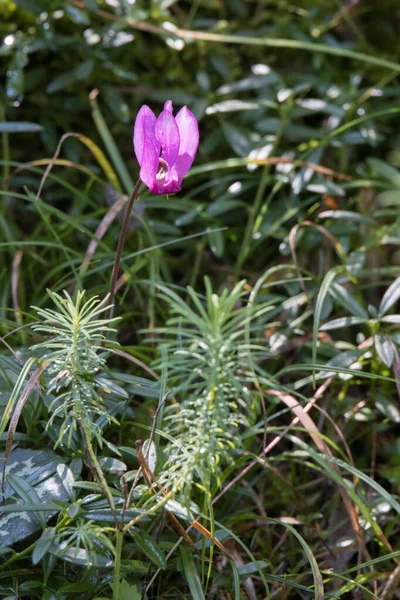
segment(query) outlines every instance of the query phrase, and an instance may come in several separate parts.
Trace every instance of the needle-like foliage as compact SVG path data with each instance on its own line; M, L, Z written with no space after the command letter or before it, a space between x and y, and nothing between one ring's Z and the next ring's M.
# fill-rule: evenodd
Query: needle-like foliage
M213 478L219 480L221 466L241 444L240 431L252 421L257 410L258 402L250 390L251 372L247 363L250 350L253 360L267 356L267 349L260 342L260 334L275 306L270 302L252 307L248 302L244 281L240 282L231 290L224 289L220 295L214 293L210 281L205 278L206 296L202 297L189 287L190 305L168 288L162 288L162 296L169 306L170 316L166 327L158 330L162 337L160 341L168 353L169 381L176 383L173 391L180 399L179 405L172 403L167 407L163 425L173 440L167 447L168 463L165 473L165 479L169 486L183 491L184 495L188 498L193 483L207 490Z
M68 435L68 445L79 421L92 428L95 435L100 439L100 434L93 422L93 415L109 417L103 408L102 399L98 392L99 385L94 376L105 366L105 353L101 345L110 329L109 324L115 319L106 319L98 318L108 309L106 296L102 301L96 296L84 302L84 292L78 290L75 303L68 293L64 292L65 298L54 292L47 291L58 310L35 308L42 322L33 329L50 337L43 342L35 345L32 350L44 351L41 357L45 365L45 372L50 378L46 391L54 396L49 408L51 415L49 425L57 418L62 420L58 443L65 442L64 436Z

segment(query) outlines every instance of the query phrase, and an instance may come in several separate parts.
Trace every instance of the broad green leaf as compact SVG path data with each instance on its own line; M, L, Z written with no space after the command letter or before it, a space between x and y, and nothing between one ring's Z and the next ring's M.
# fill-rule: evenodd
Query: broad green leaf
M378 311L378 315L381 317L397 302L400 297L400 277L398 277L390 286L386 291L381 301Z
M5 546L9 546L30 536L42 528L41 523L46 522L60 510L51 501L69 502L70 497L57 472L57 465L62 464L62 459L51 450L47 448L42 450L24 450L18 449L10 451L6 472L6 481L5 492L8 496L5 504L2 508L3 513L0 517L0 543ZM25 499L23 503L16 497L10 484L19 489L19 494L25 494ZM32 489L38 502L29 499L32 495ZM43 516L38 517L39 513Z
M11 486L14 491L24 503L40 503L40 499L35 489L26 481L21 477L15 474L7 474L7 483ZM38 520L41 526L44 527L46 522L43 514L39 511L34 513L35 516Z
M143 531L139 531L135 530L137 531L132 531L132 537L134 542L147 557L160 569L165 570L167 565L164 553L154 539L154 538L149 535Z

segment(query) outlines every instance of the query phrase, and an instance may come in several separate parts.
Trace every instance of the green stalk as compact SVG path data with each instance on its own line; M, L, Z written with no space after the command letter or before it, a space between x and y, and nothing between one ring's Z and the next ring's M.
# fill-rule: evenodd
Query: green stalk
M84 415L80 414L79 420L84 438L86 446L90 459L92 468L97 481L109 503L111 509L115 514L115 505L112 494L103 473L92 445L90 432L87 427Z
M114 572L113 593L113 600L120 600L119 590L120 586L121 557L122 555L122 547L124 536L123 531L116 529L116 540L115 553Z

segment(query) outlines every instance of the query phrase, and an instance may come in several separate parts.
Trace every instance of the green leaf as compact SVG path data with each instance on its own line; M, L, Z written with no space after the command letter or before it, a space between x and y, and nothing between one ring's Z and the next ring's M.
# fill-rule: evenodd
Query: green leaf
M46 89L47 93L50 94L54 93L71 85L79 81L87 79L90 75L94 67L94 63L92 59L88 59L80 63L78 66L71 70L60 74L49 83Z
M390 286L386 291L382 299L378 310L378 314L380 317L384 315L397 301L400 297L400 277L398 277Z
M59 464L57 467L57 473L68 495L71 499L75 499L75 492L74 487L75 479L73 474L71 470L67 465L63 464Z
M386 366L391 367L395 356L393 347L391 342L386 335L382 334L375 334L374 337L374 342L377 353L379 357Z
M115 518L114 511L104 508L106 509L89 510L83 513L82 512L82 517L87 520L92 521L97 521L107 523L111 523L115 522ZM148 517L146 517L146 511L142 511L139 509L127 509L124 513L124 517L123 522L128 523L134 518L140 515L142 516L141 521L144 522L148 520ZM118 517L122 520L121 516Z
M119 591L119 600L142 600L142 593L138 591L137 585L130 585L125 579L120 582Z
M400 189L400 172L395 168L383 160L371 157L367 157L367 162L371 169L380 176L385 179L392 184L395 188Z
M64 6L64 12L68 15L72 22L78 25L90 25L90 20L87 12L71 4L67 3Z
M388 315L381 318L382 323L383 322L400 324L400 315L398 314L396 315Z
M155 444L152 440L150 443L148 439L143 442L143 455L146 459L149 468L152 473L156 473L157 461L157 449Z
M359 317L355 317L345 317L334 319L322 325L320 328L321 331L325 331L330 330L337 329L349 326L368 322L368 319L363 318Z
M38 132L43 131L43 127L41 125L34 123L21 121L19 122L6 121L8 122L0 122L0 133L25 133Z
M223 130L226 138L234 153L238 155L243 157L248 156L252 148L252 145L249 141L246 135L240 129L233 125L225 123L223 126Z
M223 254L224 250L224 238L223 234L221 230L213 230L215 231L210 231L208 235L209 239L210 247L213 253L216 257L221 258Z
M76 547L70 547L65 550L54 544L50 547L50 552L51 552L63 560L70 563L89 568L89 567L104 568L112 568L114 565L113 561L104 556L94 552L89 552L82 548Z
M356 249L348 255L346 263L346 268L352 277L357 277L361 270L364 266L366 258L366 252L360 249Z
M205 596L202 587L199 576L196 569L192 553L188 547L182 545L179 547L183 570L190 590L192 599L195 600L205 600Z
M249 563L238 566L238 572L240 577L242 578L246 578L254 573L256 573L261 569L265 569L268 567L269 563L266 561L257 561L255 562L249 562Z
M37 493L33 487L26 481L22 478L17 475L8 474L7 477L7 482L21 499L25 503L40 503L40 499ZM44 527L46 523L44 516L41 512L36 512L35 516L39 521L42 527Z
M124 382L128 384L124 387L129 393L133 393L136 395L153 398L159 398L160 394L160 384L156 382L140 377L135 376L123 373L113 372L113 378Z
M70 501L70 497L57 472L57 465L62 464L62 459L51 450L47 448L42 450L25 450L17 449L10 452L6 472L6 482L5 491L7 500L2 509L3 513L0 517L0 535L1 545L9 546L30 536L42 528L42 525L55 515L59 510L53 500L64 502ZM18 495L25 496L24 503L18 502L12 489L18 489ZM32 500L33 496L38 500Z
M345 210L327 210L320 213L317 217L322 219L326 218L338 219L346 221L351 221L368 224L376 225L376 221L371 217L365 216L359 213Z
M391 191L386 191L379 194L377 198L381 205L385 207L392 206L398 206L400 203L400 190L389 190Z
M150 560L160 569L165 570L167 566L165 556L163 552L155 540L149 535L143 531L133 531L132 533L133 541Z
M127 469L127 465L123 462L113 457L102 457L99 461L101 467L103 471L107 472L112 475L117 475L121 476Z
M367 320L369 317L367 312L349 292L344 287L337 283L332 283L329 291L333 298L354 316Z
M312 351L312 361L314 364L316 363L317 353L318 333L323 307L331 286L338 272L338 268L334 268L327 272L322 283L316 300L314 316L313 332ZM314 384L315 382L315 373L313 373Z
M34 550L32 554L32 562L34 565L38 563L51 547L55 539L56 535L56 528L52 527L45 530L40 537L36 542Z
M377 409L387 418L392 422L396 423L400 423L400 411L395 402L379 393L374 393L374 402Z
M211 114L223 113L243 111L256 110L260 107L259 103L255 102L251 102L234 99L223 101L210 106L206 110L206 114L210 115Z
M245 208L246 204L240 200L233 199L231 200L218 200L210 204L207 208L207 213L213 216L218 216L225 213L228 213L237 208Z
M241 597L240 590L240 580L239 575L238 568L236 564L233 560L230 560L233 576L233 585L235 594L234 598L236 599L234 600L240 600L240 595Z

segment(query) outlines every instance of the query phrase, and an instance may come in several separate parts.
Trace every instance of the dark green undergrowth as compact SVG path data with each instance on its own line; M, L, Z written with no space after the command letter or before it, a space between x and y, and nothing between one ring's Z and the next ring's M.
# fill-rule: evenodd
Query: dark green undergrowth
M22 600L208 598L256 599L399 598L400 374L400 139L398 1L196 1L0 0L0 63L4 77L0 85L1 186L0 193L0 397L1 415L0 598ZM186 104L199 120L200 144L196 160L176 196L153 196L143 187L132 211L112 308L108 292L125 206L139 174L132 146L132 126L139 108L145 103L158 113L169 98L176 108Z

